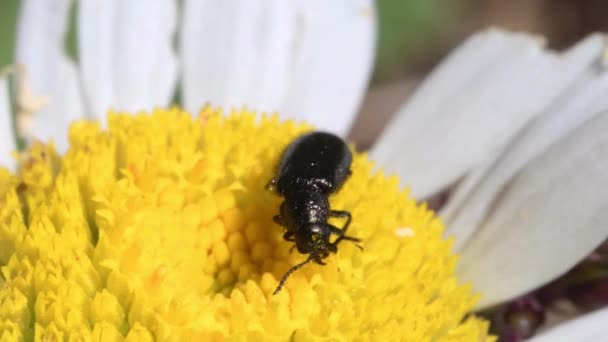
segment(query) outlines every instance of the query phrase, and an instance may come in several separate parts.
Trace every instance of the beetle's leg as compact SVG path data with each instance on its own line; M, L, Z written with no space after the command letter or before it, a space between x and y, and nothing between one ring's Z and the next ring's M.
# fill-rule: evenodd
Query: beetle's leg
M326 263L322 261L322 259L321 258L317 256L318 257L313 257L313 259L312 260L318 264L321 265L326 265Z
M352 217L351 213L349 211L339 210L331 210L329 214L330 216L335 217L343 218L346 217L347 219L342 229L342 232L345 233L349 227L350 223L351 223Z
M284 227L285 227L285 223L282 216L280 215L276 215L274 216L273 217L273 221L278 224Z
M327 226L331 234L334 234L338 236L339 237L343 237L344 235L344 231L332 225L328 224Z
M266 184L265 189L266 190L273 191L275 190L276 180L277 179L273 178Z
M343 240L346 240L354 242L356 247L363 251L363 246L362 246L357 242L361 242L362 240L358 238L350 236L342 236L335 241L334 244L336 244Z
M288 231L283 234L283 239L290 242L295 242L295 239L294 234L292 231ZM297 247L296 246L295 244L290 248L289 253L292 253L293 249Z
M341 230L331 225L327 225L330 227L328 227L331 233L336 235L339 237L330 245L337 246L342 240L346 240L354 242L357 247L363 251L363 247L357 243L362 241L361 239L351 236L344 235L344 229Z
M292 231L288 231L283 234L283 239L287 241L294 242L295 242L294 232Z
M286 228L287 228L288 225L286 221L285 222L285 217L289 217L289 214L286 207L286 203L285 201L280 205L279 214L274 216L273 217L274 222Z
M329 251L330 252L335 254L336 252L337 254L337 246L335 244L329 243L331 244L328 244L327 248Z
M338 239L333 243L335 244L339 243L342 240L346 240L356 242L361 242L361 239L354 237L345 235L346 232L350 225L352 219L352 215L349 211L339 210L331 210L330 212L330 216L337 217L346 217L347 219L341 231L341 234L335 234L339 235ZM363 249L359 244L356 244L358 248ZM331 231L335 233L333 230Z

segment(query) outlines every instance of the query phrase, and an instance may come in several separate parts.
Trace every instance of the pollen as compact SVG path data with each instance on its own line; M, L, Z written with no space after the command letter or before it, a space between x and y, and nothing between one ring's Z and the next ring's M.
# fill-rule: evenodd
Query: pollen
M492 341L487 322L470 314L477 298L468 286L460 283L455 276L456 256L451 254L451 242L442 239L442 222L423 205L419 205L398 187L398 179L378 173L364 154L354 152L352 175L340 191L330 198L331 207L348 209L354 217L348 232L362 239L363 252L353 244L342 243L337 253L327 257L325 266L309 264L292 275L279 295L272 294L285 271L307 258L291 248L294 243L283 240L284 229L273 222L282 198L265 189L284 148L296 137L313 129L309 126L241 110L223 116L220 109L206 107L197 118L177 108L137 114L109 113L106 130L94 122L75 122L69 130L70 149L61 157L51 144L35 143L19 157L20 168L16 175L0 168L0 341L38 340L215 341L225 340L254 341Z

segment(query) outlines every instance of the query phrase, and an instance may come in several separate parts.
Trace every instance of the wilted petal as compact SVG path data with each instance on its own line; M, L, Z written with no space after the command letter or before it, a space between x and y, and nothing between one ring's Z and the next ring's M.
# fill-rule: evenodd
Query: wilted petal
M608 321L608 309L604 309L580 317L574 320L561 324L550 330L536 337L529 340L529 342L594 342L606 340L606 325Z
M414 195L420 198L428 196L457 180L490 156L500 151L504 146L529 120L537 115L560 94L567 90L592 64L602 52L603 40L601 36L592 36L564 54L557 54L544 50L542 41L535 37L495 30L490 30L474 36L461 45L427 79L389 125L372 151L372 155L387 171L398 173L405 184L411 185Z
M492 211L484 221L481 227L462 250L459 272L462 279L473 283L476 290L484 294L480 307L493 304L524 293L539 286L564 273L608 237L608 198L605 191L608 185L608 112L598 115L549 148L538 158L526 166L505 188L492 204Z
M176 28L176 0L152 0L148 1L126 0L81 0L79 4L79 53L83 80L87 103L96 117L103 118L109 108L130 111L149 110L155 107L168 105L174 95L177 76L177 58L173 49L174 35Z
M468 176L458 188L442 215L448 224L447 234L456 237L455 249L460 249L475 231L493 208L494 201L499 197L505 186L517 173L525 165L543 152L546 148L597 113L608 110L608 72L598 75L594 75L595 79L584 78L571 90L564 94L550 106L521 133L516 138L503 155L488 162Z
M375 12L373 2L369 0L345 0L330 2L320 0L290 1L273 0L269 1L256 0L252 1L227 0L223 2L186 0L184 4L181 45L183 68L183 80L182 89L185 107L196 113L207 101L228 108L247 106L263 111L277 111L288 117L308 120L322 129L330 130L340 134L346 133L357 110L371 70L375 37Z
M83 116L84 112L76 69L65 53L64 48L65 35L68 24L68 18L71 2L67 1L43 0L24 0L21 5L19 22L17 32L16 59L18 63L24 64L33 89L33 93L46 96L50 99L46 107L35 114L29 135L42 140L54 139L60 150L64 150L67 145L67 128L70 122Z
M11 157L11 153L16 149L14 132L12 122L11 106L8 88L8 81L6 77L0 77L0 167L14 168L15 164L15 160Z

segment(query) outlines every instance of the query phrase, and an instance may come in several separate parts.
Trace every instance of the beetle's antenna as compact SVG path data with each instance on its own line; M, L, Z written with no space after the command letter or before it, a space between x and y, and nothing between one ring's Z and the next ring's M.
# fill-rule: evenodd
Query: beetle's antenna
M284 285L288 277L294 272L299 269L312 260L312 255L306 260L296 265L291 268L284 274L279 283L279 284L273 293L273 295L277 295L280 291Z

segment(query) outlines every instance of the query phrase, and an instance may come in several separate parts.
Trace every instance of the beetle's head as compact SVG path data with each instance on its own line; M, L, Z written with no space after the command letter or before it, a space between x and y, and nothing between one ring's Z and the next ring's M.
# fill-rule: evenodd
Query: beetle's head
M311 254L324 258L328 256L330 252L335 254L337 250L335 245L331 244L329 240L331 231L327 223L310 223L305 226L300 228L295 235L296 245L299 252L303 254Z

